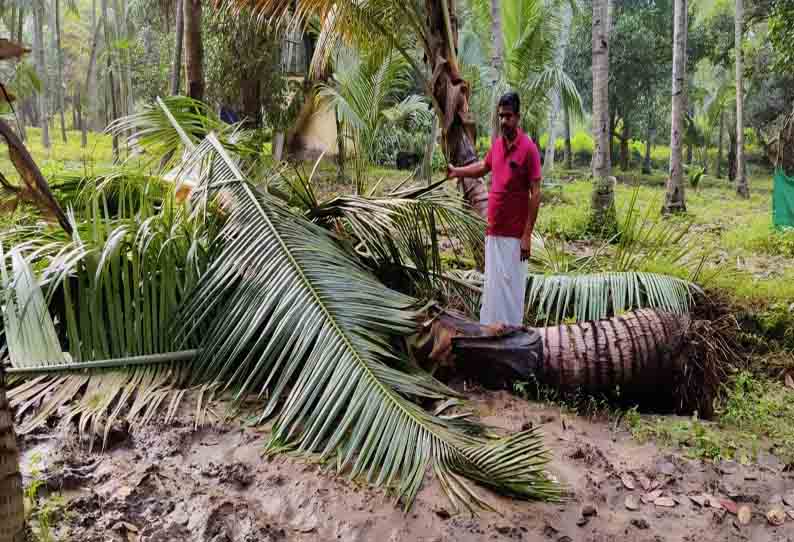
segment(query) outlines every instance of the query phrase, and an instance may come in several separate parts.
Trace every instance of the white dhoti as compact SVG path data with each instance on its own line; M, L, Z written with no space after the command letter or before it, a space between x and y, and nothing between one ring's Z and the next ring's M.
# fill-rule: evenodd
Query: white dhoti
M521 262L521 240L516 238L493 236L486 236L485 245L485 280L480 317L480 324L487 325L502 323L513 326L523 326L524 303L528 269L527 262Z

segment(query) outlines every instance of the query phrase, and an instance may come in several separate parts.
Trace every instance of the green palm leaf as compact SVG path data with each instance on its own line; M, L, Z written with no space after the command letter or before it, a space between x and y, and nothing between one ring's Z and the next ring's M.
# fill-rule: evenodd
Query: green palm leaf
M567 317L578 321L597 320L624 313L632 309L649 307L682 314L689 310L693 292L698 288L690 282L674 277L652 273L638 272L607 272L603 273L558 275L530 274L527 298L527 311L536 313L536 318L547 323L558 323Z
M226 241L220 256L210 267L184 309L183 322L210 324L194 374L195 380L213 380L235 390L237 399L252 392L269 398L261 417L277 414L272 448L288 447L302 454L317 454L324 461L335 457L339 471L349 469L351 477L364 476L371 484L392 486L409 507L428 468L432 466L456 506L482 502L469 483L471 479L498 491L526 498L555 498L559 488L541 473L547 457L536 432L529 431L496 442L468 433L459 422L430 415L409 399L413 398L440 399L455 394L425 373L403 372L393 367L407 365L388 338L413 333L418 315L414 299L387 288L333 241L327 231L295 214L271 197L255 190L212 135L196 152L205 157L215 154L200 186L204 195L211 196L221 187L236 201L225 230ZM225 317L212 320L206 315L216 311Z

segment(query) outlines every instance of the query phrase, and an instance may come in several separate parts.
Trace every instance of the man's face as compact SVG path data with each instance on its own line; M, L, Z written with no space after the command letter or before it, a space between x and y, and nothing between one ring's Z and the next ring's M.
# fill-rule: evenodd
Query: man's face
M512 140L516 136L519 120L519 115L513 111L511 107L506 107L500 106L498 109L498 114L501 132L508 140Z

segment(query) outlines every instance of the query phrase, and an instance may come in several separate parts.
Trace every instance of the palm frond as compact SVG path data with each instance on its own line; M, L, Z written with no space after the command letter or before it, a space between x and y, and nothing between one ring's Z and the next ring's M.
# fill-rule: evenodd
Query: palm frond
M92 446L96 435L103 435L103 447L113 421L124 416L134 429L150 420L162 404L170 406L165 418L172 417L185 394L188 373L184 369L195 353L173 353L172 319L210 259L215 219L191 220L184 208L176 203L173 191L163 191L161 180L142 180L142 184L156 186L156 190L124 188L135 180L118 178L85 180L82 222L69 214L75 230L72 238L56 236L18 245L13 253L20 262L35 261L42 270L41 277L68 342L69 356L61 354L56 336L52 348L42 355L20 343L18 329L32 329L37 341L53 340L52 319L37 284L35 310L18 323L6 320L12 358L11 376L37 374L43 375L11 390L9 397L20 417L35 405L38 410L18 429L23 434L37 428L62 407L66 407L66 418L78 417L80 432L90 433ZM21 263L14 268L14 283L33 284ZM113 211L109 210L108 194L116 193ZM188 347L197 345L197 337L187 337Z
M185 152L189 151L210 132L217 133L224 144L241 154L250 154L253 150L245 148L244 141L245 132L241 130L241 125L226 125L205 103L183 96L171 96L162 99L158 98L154 103L145 105L140 112L114 120L106 130L113 135L125 138L131 146L140 150L151 157L151 161L160 161L162 157L170 157L165 166L173 167L177 165Z
M649 307L681 314L688 312L692 298L692 291L698 288L688 281L665 275L640 272L607 272L605 273L556 275L530 274L527 298L527 313L539 321L557 324L568 318L578 321L597 320L624 313L633 309Z
M429 466L434 468L454 504L466 507L483 502L471 486L470 479L498 491L525 498L555 498L558 488L541 474L547 458L536 432L529 431L495 442L463 431L458 422L430 415L408 398L447 398L454 393L424 373L402 372L393 367L406 364L389 343L389 336L409 334L415 329L416 301L381 284L334 241L327 231L296 215L273 198L255 190L215 138L210 135L201 150L202 157L217 156L202 178L201 192L208 199L222 186L235 202L224 232L226 240L221 254L210 267L184 309L182 322L210 324L194 374L197 381L210 379L236 391L237 399L253 392L268 399L262 418L277 414L271 448L289 447L302 454L317 454L324 461L335 457L339 471L350 469L351 477L365 476L370 484L391 486L409 507ZM225 317L209 321L206 314L218 310Z
M414 292L429 297L437 284L437 278L445 272L441 257L442 240L456 252L459 258L465 258L475 262L481 261L483 257L484 221L436 187L416 195L406 194L402 197L394 196L383 198L348 196L337 197L319 206L309 217L321 223L328 224L330 220L340 220L343 230L348 232L359 253L372 263L373 270L388 283L395 281L394 273L402 269L412 277L411 283L419 289Z

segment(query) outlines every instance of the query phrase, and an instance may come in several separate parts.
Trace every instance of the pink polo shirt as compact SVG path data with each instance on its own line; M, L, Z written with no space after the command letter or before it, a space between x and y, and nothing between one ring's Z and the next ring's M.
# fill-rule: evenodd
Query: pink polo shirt
M485 161L491 171L491 187L489 193L487 235L505 237L522 238L528 217L530 184L541 180L541 166L538 148L526 134L519 130L515 139L509 146L503 137L498 138L487 154Z

